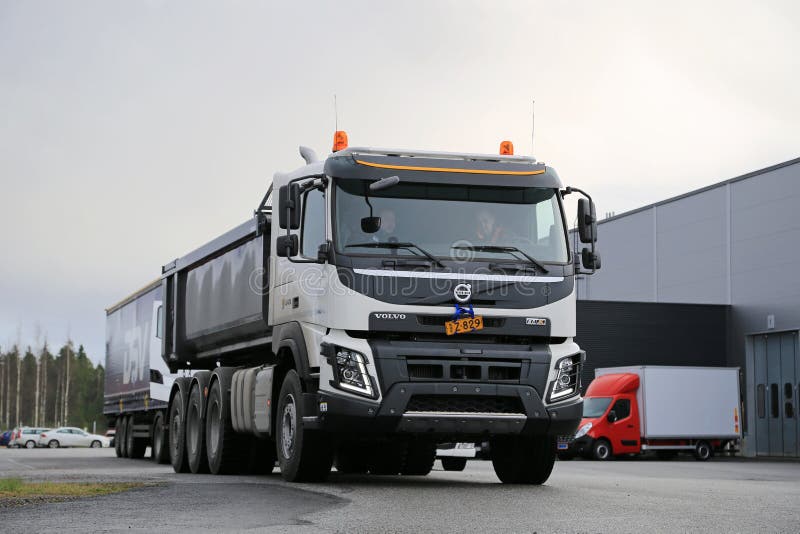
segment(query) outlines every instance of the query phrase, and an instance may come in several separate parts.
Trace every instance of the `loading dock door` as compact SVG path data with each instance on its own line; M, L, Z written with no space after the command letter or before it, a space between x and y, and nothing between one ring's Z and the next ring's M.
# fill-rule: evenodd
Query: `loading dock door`
M753 336L754 376L755 391L750 393L755 394L756 446L756 454L760 455L793 457L800 456L800 425L798 425L798 395L800 387L800 363L798 359L798 335L796 331L771 334L760 334Z

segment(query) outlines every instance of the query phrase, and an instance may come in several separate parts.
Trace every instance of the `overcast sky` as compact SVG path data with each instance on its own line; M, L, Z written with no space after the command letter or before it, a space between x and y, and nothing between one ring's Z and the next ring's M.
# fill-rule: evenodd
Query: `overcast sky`
M531 98L536 100L535 155L557 169L564 182L591 191L601 212L620 212L800 156L800 1L654 2L447 2L441 1L365 2L35 1L0 0L0 344L6 350L21 330L22 344L31 343L38 322L52 344L61 344L69 333L98 362L104 358L104 308L160 275L160 266L250 217L274 173L299 167L298 144L328 153L334 128L333 94L338 94L340 128L347 130L352 145L495 153L502 139L514 140L518 154L531 151Z

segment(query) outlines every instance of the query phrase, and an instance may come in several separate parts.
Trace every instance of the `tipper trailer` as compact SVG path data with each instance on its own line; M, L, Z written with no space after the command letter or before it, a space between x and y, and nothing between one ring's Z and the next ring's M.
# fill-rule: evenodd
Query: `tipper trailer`
M579 455L604 461L616 455L633 455L654 451L661 457L670 457L681 451L693 453L698 460L707 460L716 451L738 446L741 437L739 368L648 366L599 368L584 397L583 418L574 439L559 456L566 457Z
M289 174L278 174L251 220L163 267L160 288L163 306L156 311L163 360L175 377L165 406L126 409L124 403L107 412L135 443L168 443L168 457L176 472L212 472L271 471L276 459L283 477L291 481L324 479L334 464L340 472L426 475L434 463L437 442L490 441L495 472L503 482L544 483L552 470L558 436L572 436L582 413L579 377L585 354L575 342L575 274L599 269L593 202L580 189L563 187L554 170L530 157L507 155L460 154L344 147L345 134L337 131L333 153L321 162L309 148L299 150L308 164ZM561 198L574 191L585 195L578 202L580 240L590 244L576 261L567 245L567 225ZM271 207L272 190L279 192L277 206Z

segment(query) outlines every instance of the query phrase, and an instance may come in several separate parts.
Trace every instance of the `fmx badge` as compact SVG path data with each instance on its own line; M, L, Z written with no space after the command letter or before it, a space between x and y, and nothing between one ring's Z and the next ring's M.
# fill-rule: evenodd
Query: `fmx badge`
M461 283L455 286L454 291L454 296L456 300L461 303L466 303L470 298L472 293L470 284Z
M546 326L547 324L547 319L545 318L526 318L525 321L526 325L535 326Z

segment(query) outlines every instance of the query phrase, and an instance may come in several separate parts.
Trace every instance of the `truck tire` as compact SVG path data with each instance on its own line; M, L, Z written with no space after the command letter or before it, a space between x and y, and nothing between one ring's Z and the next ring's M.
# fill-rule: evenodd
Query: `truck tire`
M151 457L154 462L158 464L164 464L169 463L168 435L165 429L163 412L159 412L155 416L152 429L152 438Z
M118 416L115 421L115 434L113 439L116 457L119 458L123 457L121 447L121 443L122 439L121 434L122 418Z
M198 382L192 385L190 390L186 417L186 451L190 471L194 474L201 473L208 473L209 471L206 449L205 432L205 421L203 417L204 405L204 400L202 387Z
M592 449L592 457L596 460L604 461L611 459L613 453L611 445L606 439L601 439L596 441Z
M442 466L445 471L462 471L465 469L467 462L467 458L449 457L445 457L441 459Z
M434 443L422 441L412 441L408 446L406 451L405 462L400 474L410 476L427 476L431 471L436 458L436 446Z
M127 452L129 457L135 459L139 459L143 458L146 451L147 441L144 439L135 437L134 433L135 415L133 414L127 417L126 430Z
M183 394L181 388L176 388L173 395L170 405L169 416L169 432L170 436L169 445L170 461L176 473L185 473L189 471L185 442L185 410Z
M280 465L282 477L286 480L292 482L324 480L329 475L333 460L333 450L324 435L304 429L303 421L304 413L303 393L299 377L294 370L289 370L284 379L280 392L276 420L278 461Z
M694 453L695 459L699 461L705 461L711 458L711 456L714 454L710 445L707 441L699 441L696 445Z
M491 443L492 455L492 463L496 474L501 481L506 484L543 484L549 477L552 471L556 455L555 439L548 436L526 437L515 436L494 439Z
M217 378L212 381L207 402L206 423L205 427L207 456L210 472L214 474L235 474L241 472L244 466L244 457L246 453L244 436L238 435L234 432L231 419L230 402L230 382L233 370L224 368L219 373L215 373Z
M128 458L127 449L127 431L127 416L120 416L118 419L118 427L117 434L114 439L119 442L120 450L120 454L122 458Z

